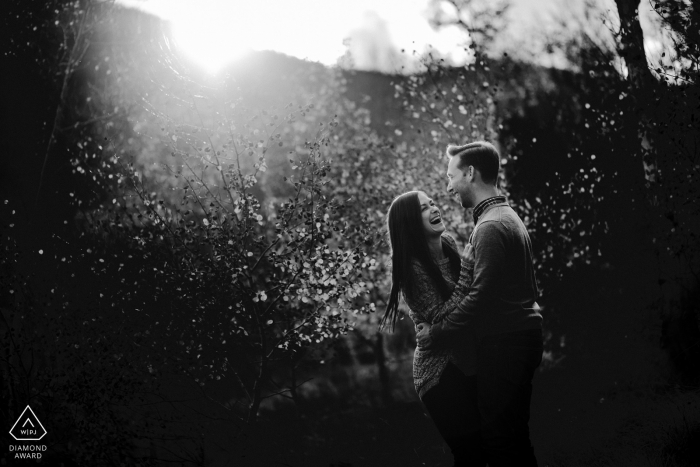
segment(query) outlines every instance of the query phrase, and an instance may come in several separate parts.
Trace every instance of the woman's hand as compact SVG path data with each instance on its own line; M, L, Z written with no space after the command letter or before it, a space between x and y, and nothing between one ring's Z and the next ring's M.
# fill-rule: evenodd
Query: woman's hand
M474 260L474 251L472 243L468 243L465 247L461 256L462 258L463 259L469 262Z

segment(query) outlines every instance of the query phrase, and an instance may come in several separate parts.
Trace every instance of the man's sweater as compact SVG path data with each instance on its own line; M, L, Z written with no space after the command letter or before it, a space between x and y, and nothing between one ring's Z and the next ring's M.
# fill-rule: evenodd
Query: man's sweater
M532 246L527 230L519 217L505 201L488 206L480 216L471 237L475 261L473 281L468 293L451 314L431 327L429 348L449 348L455 344L467 330L475 332L477 340L486 336L524 330L541 328L542 319L536 300L538 292L534 272Z
M414 289L406 291L405 300L409 308L409 315L416 325L424 322L433 324L439 321L452 312L455 308L465 297L472 279L473 263L462 259L459 276L454 277L450 267L449 257L437 262L442 274L452 293L448 300L443 300L433 281L428 275L422 264L415 259L412 266L416 281ZM459 344L449 349L445 348L425 350L416 348L414 355L413 370L414 384L420 399L431 388L439 382L440 377L448 362L452 360L466 375L475 374L475 342L467 331L461 338ZM443 235L443 241L458 252L455 241L450 235Z

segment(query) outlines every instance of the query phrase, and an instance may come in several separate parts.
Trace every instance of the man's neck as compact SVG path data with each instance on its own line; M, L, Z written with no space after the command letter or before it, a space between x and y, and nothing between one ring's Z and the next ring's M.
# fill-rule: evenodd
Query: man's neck
M487 187L476 192L475 195L474 202L472 208L476 207L483 201L490 198L501 195L500 194L495 186L493 187Z

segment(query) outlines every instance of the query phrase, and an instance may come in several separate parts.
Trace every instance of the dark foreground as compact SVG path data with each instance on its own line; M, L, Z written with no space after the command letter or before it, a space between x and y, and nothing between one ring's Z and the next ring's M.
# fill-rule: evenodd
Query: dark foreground
M538 375L532 407L531 433L541 467L588 466L646 466L687 467L700 465L700 391L650 385L599 390L582 381L587 375L569 378L565 369ZM211 465L322 467L422 466L447 467L452 465L452 458L419 401L396 403L389 408L363 406L360 397L346 402L326 400L308 404L302 417L291 410L265 414L255 431L244 435L246 441L231 449L226 441L230 434L220 433L209 440L211 460L218 459Z

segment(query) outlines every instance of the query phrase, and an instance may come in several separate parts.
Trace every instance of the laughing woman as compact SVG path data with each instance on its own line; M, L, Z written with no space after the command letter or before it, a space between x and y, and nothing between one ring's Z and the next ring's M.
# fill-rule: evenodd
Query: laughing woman
M388 215L388 226L392 257L392 288L387 309L380 323L381 329L390 323L392 332L399 314L398 305L402 294L409 308L409 314L418 332L425 323L433 324L445 318L466 295L472 280L473 264L470 244L461 258L454 239L446 234L440 213L434 202L422 191L413 191L401 195L392 202ZM470 338L451 343L449 348L425 350L416 348L413 365L413 377L416 390L441 435L452 451L455 466L485 466L480 450L478 412L476 401L475 342Z

